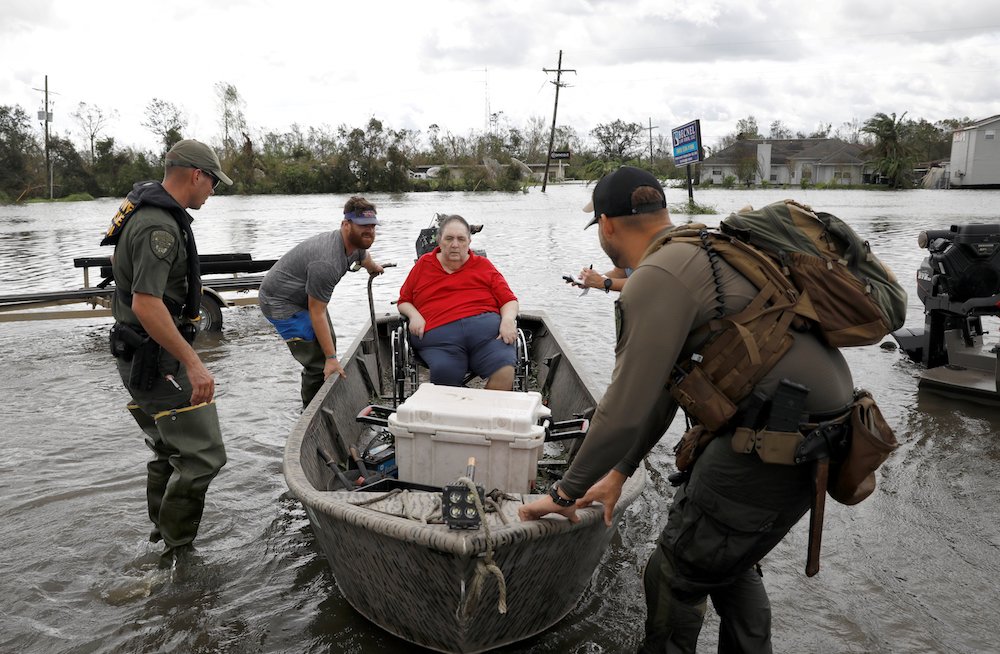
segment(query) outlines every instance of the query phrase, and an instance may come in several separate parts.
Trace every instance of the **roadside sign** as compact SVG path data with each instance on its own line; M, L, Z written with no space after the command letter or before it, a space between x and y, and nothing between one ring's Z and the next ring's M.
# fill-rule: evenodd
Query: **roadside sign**
M551 159L555 160L560 159L570 160L570 151L553 151L551 154Z
M674 163L678 166L700 162L702 150L700 127L700 120L696 120L672 130L673 153Z

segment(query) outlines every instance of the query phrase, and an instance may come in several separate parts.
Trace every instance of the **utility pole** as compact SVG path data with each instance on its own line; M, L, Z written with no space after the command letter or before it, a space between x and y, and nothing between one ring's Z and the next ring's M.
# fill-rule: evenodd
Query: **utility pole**
M658 129L659 126L652 126L650 116L649 121L649 125L648 129L649 133L650 164L650 172L654 172L653 167L653 152L652 129Z
M565 85L561 81L561 72L571 72L576 73L575 69L561 69L562 50L560 50L557 65L557 69L542 69L545 73L557 72L556 82L552 82L556 87L554 108L552 124L548 149L543 177L542 192L545 193L548 178L549 168L554 141L559 92L560 87Z
M49 187L49 199L53 199L53 173L51 165L49 143L49 124L52 120L52 114L49 109L48 75L45 75L45 82L44 89L33 88L33 90L40 91L44 91L44 112L39 112L39 119L43 120L45 133L45 149L46 171L48 177Z

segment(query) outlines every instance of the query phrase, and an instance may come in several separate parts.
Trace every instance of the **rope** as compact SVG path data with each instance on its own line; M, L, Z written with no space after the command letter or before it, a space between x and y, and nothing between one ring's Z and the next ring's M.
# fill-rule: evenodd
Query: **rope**
M499 596L497 610L502 615L507 613L506 581L503 572L495 562L493 538L487 519L487 510L480 498L478 490L473 481L466 477L460 477L457 482L466 486L472 495L486 537L486 552L483 558L477 561L473 577L464 601L457 609L457 613L467 616L474 612L486 578L490 575L496 578ZM386 493L358 502L350 502L354 506L367 506L399 495L404 514L403 516L378 509L370 509L378 512L399 517L403 517L426 524L434 514L440 512L441 504L441 497L435 497L435 501L425 515L416 515L410 501L410 494L408 490L395 489ZM501 505L503 501L516 498L501 493L486 497L486 503L505 525L509 525L509 520L503 513Z
M497 580L499 596L497 608L501 615L506 614L507 610L506 593L506 583L503 573L494 561L494 551L492 535L486 517L486 511L480 498L478 490L472 480L466 477L460 477L457 482L466 486L471 493L484 530L486 541L486 552L484 557L477 562L475 571L463 604L459 606L457 612L468 616L473 613L478 602L485 578L489 575L493 575ZM489 500L497 505L493 499Z
M397 488L387 492L387 493L380 495L358 502L351 502L352 505L357 506L367 506L387 499L403 492L402 490Z
M414 514L415 507L411 506L410 500L411 496L408 489L401 489L397 488L380 495L364 500L356 502L349 502L351 506L367 507L371 510L386 515L404 518L424 524L444 522L442 518L432 520L436 513L440 517L441 497L435 497L433 503L424 515ZM402 505L403 513L395 512L369 506L398 495Z
M501 505L497 502L491 497L486 497L485 500L487 506L493 510L497 515L501 521L505 526L510 524L508 519L503 513L501 509Z

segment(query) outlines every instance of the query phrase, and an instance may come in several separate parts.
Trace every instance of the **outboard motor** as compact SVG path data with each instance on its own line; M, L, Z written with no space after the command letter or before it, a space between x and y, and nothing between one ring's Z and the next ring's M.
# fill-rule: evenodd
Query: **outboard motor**
M990 224L975 224L971 225L954 225L948 230L931 230L919 233L918 240L920 247L928 249L929 253L917 273L917 291L919 299L926 305L929 297L946 295L954 302L963 302L971 298L990 297L1000 292L1000 225Z
M970 224L966 225L953 225L947 230L929 230L919 233L918 246L928 249L928 255L917 270L917 294L925 309L925 325L923 330L901 329L891 334L911 359L932 368L950 363L943 334L951 330L961 330L962 341L970 348L982 337L981 315L1000 315L1000 224Z

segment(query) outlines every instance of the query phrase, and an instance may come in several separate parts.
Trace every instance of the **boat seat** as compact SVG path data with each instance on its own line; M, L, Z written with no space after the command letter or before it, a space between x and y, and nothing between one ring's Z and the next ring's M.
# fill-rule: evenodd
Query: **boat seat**
M420 369L427 369L427 364L421 359L410 341L410 334L408 328L408 320L402 315L400 322L391 335L392 376L394 405L398 406L418 388ZM515 370L513 391L527 392L530 370L530 360L528 349L530 338L519 326L515 346ZM477 376L469 371L462 383L466 385Z

